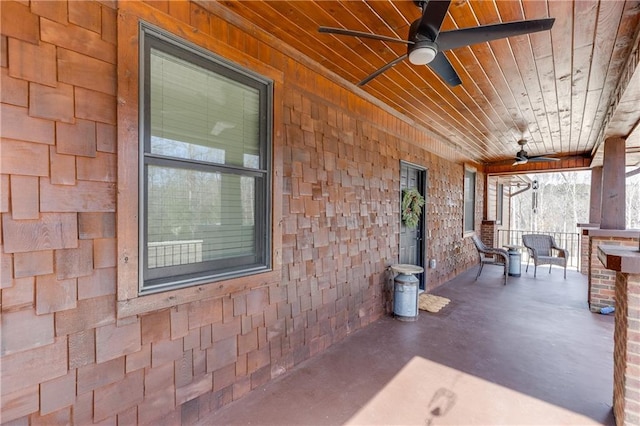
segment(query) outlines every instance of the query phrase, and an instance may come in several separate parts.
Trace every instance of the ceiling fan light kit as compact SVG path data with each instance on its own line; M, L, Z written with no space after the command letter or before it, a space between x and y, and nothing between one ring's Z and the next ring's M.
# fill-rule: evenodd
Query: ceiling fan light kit
M417 44L407 46L409 50L408 56L411 63L415 65L424 65L428 64L433 61L438 52L437 47L434 43L428 40L423 41L415 43Z
M386 64L362 80L358 85L364 85L406 58L414 65L428 65L434 73L450 86L454 87L462 83L460 78L448 59L442 52L457 48L513 36L527 34L551 29L555 20L551 18L511 22L445 31L439 31L446 16L451 0L419 0L414 2L422 11L422 16L412 23L406 40L396 38L340 28L320 27L319 32L338 35L359 37L383 41L407 44L407 54L401 56Z

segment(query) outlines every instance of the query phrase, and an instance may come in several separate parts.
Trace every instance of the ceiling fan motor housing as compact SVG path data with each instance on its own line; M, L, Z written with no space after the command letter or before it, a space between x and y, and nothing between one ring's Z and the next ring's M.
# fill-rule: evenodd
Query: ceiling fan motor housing
M418 32L421 20L419 19L411 24L409 31L408 40L412 42L407 45L407 53L410 62L415 65L425 65L433 61L438 52L438 47L434 40L435 38Z
M528 156L527 152L523 149L522 149L516 153L516 159L520 160L524 160L528 158Z

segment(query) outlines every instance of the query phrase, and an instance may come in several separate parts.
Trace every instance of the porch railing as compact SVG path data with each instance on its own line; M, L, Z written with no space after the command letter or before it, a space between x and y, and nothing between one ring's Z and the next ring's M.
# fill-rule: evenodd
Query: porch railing
M202 252L203 240L181 240L177 241L148 242L148 267L151 268L173 266L202 262Z
M567 263L567 267L574 267L579 270L580 260L580 234L577 232L573 233L523 230L498 230L496 247L501 247L507 245L517 245L522 246L522 234L543 234L553 236L557 245L568 250L569 256ZM526 263L528 260L528 255L527 250L522 250L522 262Z

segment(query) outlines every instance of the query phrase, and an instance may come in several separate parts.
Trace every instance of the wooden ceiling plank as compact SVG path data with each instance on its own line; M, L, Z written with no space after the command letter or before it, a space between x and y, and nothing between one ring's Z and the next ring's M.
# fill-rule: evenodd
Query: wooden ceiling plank
M470 46L462 47L445 53L463 81L462 88L468 100L463 100L465 104L472 102L473 106L470 111L485 128L489 129L490 133L483 132L485 139L481 143L483 148L481 161L497 155L501 155L510 148L513 130L517 126L511 119L512 115L507 108L475 54L474 49L484 46L488 50L486 43ZM455 2L450 5L448 14L443 23L443 29L452 30L463 28L474 27L479 25L474 13L467 2Z
M573 2L559 1L549 1L549 14L557 19L551 31L551 36L555 68L558 111L558 116L560 124L560 140L552 140L552 148L554 152L566 152L570 151L569 146L571 137L572 63L572 44L567 40L572 40L573 34Z
M371 17L370 9L364 3L352 2L348 4L351 8L346 8L342 2L332 1L323 1L321 2L312 2L317 7L324 11L323 16L310 10L306 12L315 18L315 24L329 26L327 22L336 21L331 26L393 37L404 38L390 30L385 22L377 18L361 19L360 17ZM370 69L365 69L366 73L363 78L406 52L406 46L399 43L391 43L363 38L344 36L335 36L341 41L348 45L359 55L359 59L364 60L370 56L368 52L374 52L378 58L368 60L371 64ZM361 10L350 9L356 5L361 5ZM295 2L299 4L310 2ZM341 59L348 60L349 56ZM353 57L349 60L358 60Z
M546 119L549 125L549 139L540 140L535 142L541 142L540 151L553 152L551 141L556 140L560 140L560 124L557 105L557 97L553 56L546 56L536 59L536 66L545 104L546 112Z
M474 57L468 48L448 52L447 56L464 83L455 90L459 93L461 90L466 96L457 95L464 101L466 109L480 122L483 139L479 142L483 148L481 159L483 160L500 155L507 149L511 149L511 134L512 128L503 121L503 116L508 118L508 114L499 115L493 106L492 102L488 100L480 87L481 84L489 92L495 92L492 86L487 83L488 79L483 74ZM475 70L479 72L472 75L469 70ZM484 78L478 78L479 74ZM501 104L500 100L495 104ZM468 57L469 62L465 61Z
M479 105L485 104L492 121L504 131L509 133L504 136L508 137L515 125L511 119L511 114L497 90L495 86L491 81L485 70L479 62L473 50L466 48L460 48L450 54L457 58L461 66L465 69L469 79L478 90L471 95Z
M403 86L411 87L407 93L405 90L405 95L400 103L405 114L414 114L421 111L420 105L426 105L429 111L423 117L423 123L429 123L432 117L444 114L449 118L445 121L450 121L451 125L459 129L464 129L467 136L474 135L477 139L481 139L481 133L474 127L469 122L461 111L451 105L444 99L440 101L433 101L440 97L440 92L441 88L425 87L421 92L416 92L415 87L423 87L424 82L421 77L410 69L406 72L400 72L397 66L386 72L385 78L381 79L375 79L366 86L367 91L376 90L380 92L388 92L391 98L397 91L392 85L399 85L401 90ZM407 80L409 84L400 85L397 83L402 80ZM413 68L411 65L405 68Z
M420 17L422 12L421 9L416 6L412 0L391 0L388 2L392 3L393 8L397 10L400 14L406 18L409 23ZM375 0L370 3L376 3L376 0Z
M500 18L499 22L507 22L523 20L524 18L524 11L523 6L520 0L515 1L513 0L503 1L505 0L495 0L495 5L497 9Z
M455 130L465 129L464 134L465 138L470 138L477 151L474 151L478 154L482 153L482 148L478 140L482 138L482 132L475 127L467 120L466 115L461 112L458 108L453 107L447 103L440 102L438 98L441 94L441 88L428 87L424 87L420 94L435 110L444 109L451 119L451 123L446 123L446 126ZM412 87L416 85L420 84L422 77L416 74L408 73L404 75L410 80ZM425 114L423 111L422 121L425 123L430 123L434 113L427 111Z
M578 0L574 2L574 24L573 43L574 49L576 49L587 46L593 46L598 14L598 9L600 4L600 0Z
M540 131L533 112L527 102L522 102L522 98L515 93L525 93L523 82L518 69L507 39L502 39L488 43L487 58L491 58L497 63L497 72L488 73L492 81L496 81L504 80L504 86L499 90L506 102L510 102L514 107L514 114L512 118L517 125L518 130L523 131L523 127L530 133L531 137L538 140L542 138L539 135ZM488 6L483 8L475 8L475 12L482 24L496 22L500 22L500 18L498 14L498 10L495 2L482 2L482 4ZM472 47L475 52L484 45L477 45ZM510 151L518 147L512 144L513 148ZM516 141L509 141L513 144ZM499 76L503 77L501 80Z
M627 150L635 143L640 146L640 110L639 106L640 104L640 67L637 63L635 67L629 66L628 71L631 76L625 77L627 82L626 87L608 125L605 137L614 136L625 137L629 136L626 142Z
M504 142L511 137L511 130L503 120L503 116L497 112L496 107L500 106L504 107L500 101L496 102L496 106L485 96L485 92L495 93L492 86L487 83L486 75L484 76L481 68L476 64L474 55L465 55L470 58L470 62L466 62L464 58L458 53L470 51L467 49L457 49L462 52L449 52L448 56L454 68L458 70L459 75L464 82L461 89L465 91L471 105L470 110L481 123L488 133L483 132L486 143L490 144L481 158L484 160L496 155L500 155L504 150L511 148ZM476 76L472 76L472 71L476 71ZM477 75L481 75L485 78L477 78ZM499 100L498 96L494 97Z
M604 87L606 77L615 42L615 37L613 37L620 23L624 7L624 2L620 1L615 1L611 2L602 2L598 10L596 31L594 39L594 50L593 55L598 58L598 61L594 61L589 78L589 90L596 90Z
M572 132L570 149L566 150L566 152L577 154L580 152L580 142L587 132L584 128L588 86L588 73L591 63L591 58L592 46L582 46L574 50L573 61L572 96L572 118L571 122Z
M514 122L520 123L524 120L532 136L538 140L542 139L541 138L537 124L535 115L528 101L521 96L515 96L518 94L527 93L516 62L507 39L500 39L488 43L490 47L488 56L479 58L485 67L490 66L487 62L496 61L499 70L486 74L490 75L492 80L500 80L500 75L507 84L501 88L500 92L505 100L516 106L517 110L512 118ZM486 1L473 4L473 10L482 24L496 22L500 22L497 7L495 2ZM481 49L481 45L476 45L471 48L475 51Z
M493 91L499 99L499 103L504 107L505 114L501 119L507 127L517 130L511 132L512 137L519 139L522 126L521 121L522 113L513 96L504 96L504 93L509 93L510 89L498 62L496 61L488 44L482 44L468 48L458 49L456 54L461 56L467 64L471 63L471 57L482 71L482 74L476 73L474 74L477 79L483 81L486 85L491 87ZM486 94L489 91L485 91L485 95L490 101L490 96ZM495 100L491 100L492 105L498 104Z
M427 94L430 99L440 97L442 102L453 107L457 114L467 109L469 104L474 104L473 98L469 97L458 99L458 96L453 95L453 91L459 90L456 88L452 89L436 77L428 80L423 77L427 74L434 74L428 67L417 67L409 65L406 66L414 70L415 76L409 76L407 77L415 86L424 88L422 94ZM486 127L482 129L484 126L482 121L474 121L469 118L475 118L476 114L462 114L463 119L467 121L472 126L483 135L488 135ZM428 81L433 81L432 85ZM464 90L460 93L465 94Z
M547 107L544 98L537 70L532 42L529 36L524 35L507 38L508 43L519 71L526 92L520 93L522 105L531 109L535 118L535 125L536 131L532 133L528 150L530 154L540 154L548 151L547 147L551 138ZM545 3L539 2L531 2L534 6L526 10L522 1L495 1L502 23L527 19L537 19L549 17ZM549 31L545 31L531 35L548 35ZM529 15L525 15L528 10ZM538 134L540 139L536 138Z
M545 102L539 77L536 71L537 65L533 57L533 51L528 36L510 37L509 44L521 76L526 92L521 94L523 103L528 102L534 114L538 131L542 138L541 141L532 140L531 142L543 142L543 144L532 144L528 149L531 154L540 154L548 149L547 143L551 140L551 136L547 108Z
M548 116L548 111L537 71L537 65L532 56L532 51L528 36L524 36L524 40L516 38L509 41L515 58L521 73L526 91L526 96L536 118L536 122L539 133L542 137L541 144L534 144L529 147L530 154L540 154L548 152L549 148L548 142L552 140ZM526 71L531 70L535 72Z
M590 128L586 128L585 116L590 69L592 60L593 44L597 21L598 1L594 0L583 0L574 2L573 62L572 91L572 126L571 149L567 152L580 154L580 141L589 134Z
M538 117L540 123L544 122L546 130L542 139L531 138L536 145L536 153L543 154L549 153L554 151L552 141L556 141L560 140L560 123L558 111L557 96L554 63L550 48L551 44L550 36L542 37L532 37L536 34L532 34L530 38L535 51L541 51L535 47L541 44L546 45L550 54L536 58L535 62L538 81L541 89L544 105L545 117ZM546 41L540 44L540 40Z
M355 69L360 69L360 73L354 74L360 78L364 78L367 74L366 68L359 67L360 61L349 60L348 58L355 58L362 59L369 56L369 52L375 53L366 43L362 43L357 37L334 36L327 34L318 34L317 30L320 25L326 22L338 22L339 17L331 16L318 6L319 2L303 1L288 2L284 1L268 1L259 3L267 5L279 14L280 18L271 24L279 26L293 35L293 40L288 43L308 56L315 59L319 53L334 60L337 66L335 70L343 68L351 68L355 65ZM301 39L307 39L299 36L305 32L312 38L317 38L332 46L332 53L325 52L321 45L304 43ZM341 7L338 2L333 2L337 7ZM347 50L342 50L345 45ZM382 62L384 60L377 58Z
M356 20L365 28L360 31L369 32L390 37L406 40L408 32L408 26L406 23L399 31L393 28L394 24L389 22L393 20L397 21L398 15L396 11L392 8L388 8L383 14L378 13L369 3L347 0L349 1L340 0L339 2L343 10L347 10L352 17ZM321 7L326 8L329 2L319 2ZM390 4L385 1L379 1L373 3L379 3L385 5ZM340 21L344 23L343 19L343 15L336 15ZM407 20L403 17L401 17L403 22ZM332 10L328 10L329 13L333 13Z
M596 31L594 38L594 47L592 56L599 59L592 62L589 78L588 89L588 97L591 101L592 105L584 110L591 114L584 119L592 123L591 130L584 146L592 146L600 133L602 125L608 104L608 100L603 104L602 100L608 66L612 56L613 46L615 39L612 35L613 29L618 27L624 6L623 2L608 2L601 3L598 10Z
M453 106L454 110L449 110L450 114L460 114L461 110L468 108L466 106L468 103L461 100L457 104ZM430 98L437 96L441 96L443 91L448 92L449 88L438 80L440 87L435 89L431 94ZM492 135L487 129L481 130L477 129L477 123L473 123L469 121L469 115L463 114L461 116L463 120L467 120L471 126L475 127L475 131L479 131L481 135ZM422 83L419 81L413 80L413 84L418 84L416 85L424 84L426 85L428 83ZM416 68L417 72L423 72L427 70L425 69ZM411 87L410 91L412 92L415 90ZM444 98L442 102L448 103ZM350 2L350 4L358 4L354 2ZM390 78L388 73L385 77ZM404 66L405 69L411 66ZM468 102L472 103L471 98ZM408 74L402 73L406 76ZM377 79L383 78L382 76ZM370 86L373 83L369 83ZM391 70L386 72L389 73ZM473 117L473 115L470 116Z
M342 75L353 83L361 80L375 70L401 54L398 50L404 52L404 48L401 44L387 43L375 40L361 39L357 37L338 36L327 34L316 34L318 25L332 25L340 27L345 26L338 20L352 16L349 11L343 11L335 16L325 13L317 6L325 2L292 2L295 6L302 5L312 5L317 9L301 13L313 16L317 20L307 25L312 28L311 37L317 37L324 40L333 50L331 55L323 55L330 59L322 61L322 64L338 74ZM356 78L350 78L339 70L354 67L360 71L354 74ZM309 47L312 52L307 54L312 58L319 59L315 57L321 53L316 44ZM296 40L294 46L300 50L299 45L302 41ZM332 2L338 9L342 7L339 2ZM276 6L282 2L275 2Z
M464 47L445 53L463 81L462 88L466 95L466 99L461 98L465 105L473 104L470 111L475 117L490 133L483 132L486 140L482 142L485 146L483 158L492 155L498 155L506 149L510 149L508 141L513 127L513 123L508 123L510 117L500 97L496 95L495 89L488 81L488 77L476 59L471 49ZM453 29L460 28L462 23L465 27L472 27L478 25L467 3L461 3L450 6L450 12L442 25ZM452 16L458 16L469 17L468 21L461 23L452 20ZM495 95L492 102L488 99L484 92ZM494 106L502 107L503 115L498 114ZM480 89L481 84L485 90Z
M544 116L537 115L538 123L541 128L541 139L532 138L533 145L530 145L530 151L539 154L545 154L553 151L551 143L554 139L559 141L559 124L554 64L550 30L529 34L529 39L531 51L535 65L535 71L543 102ZM538 19L550 16L547 2L528 1L522 3L526 19Z
M465 129L470 133L474 133L474 129L464 124L464 116L459 113L455 108L448 106L446 102L434 102L432 97L419 95L420 99L416 98L416 93L414 87L415 82L408 81L406 76L413 76L413 78L421 78L416 75L409 65L401 64L389 70L382 76L369 83L365 88L368 92L372 93L377 86L381 88L376 90L380 93L388 93L381 98L391 99L402 93L401 97L404 102L394 104L403 106L397 108L402 112L409 116L413 116L415 111L423 111L426 107L426 115L420 120L424 123L433 123L432 118L438 116L447 116L450 121L459 129ZM417 84L425 84L422 81ZM399 84L404 81L407 83ZM408 91L405 87L409 87Z
M409 109L405 115L409 118L417 123L422 123L421 125L426 129L440 135L445 140L451 141L458 139L459 129L453 122L444 122L429 120L428 116L434 116L430 114L428 110ZM372 94L382 101L393 107L397 110L407 110L406 105L401 105L396 102L396 97L392 98L388 98L385 92L380 92L373 89ZM424 123L429 123L429 125L424 125Z
M274 22L285 23L288 21L283 16L273 9L269 7L268 2L226 1L225 6L254 24L259 27L270 29L270 34L309 57L315 54L320 54L332 56L335 52L321 43L317 43L313 49L299 42L301 38L299 32L295 30L295 25L287 28L282 28L281 26L273 25ZM346 72L354 80L362 71L350 64L346 64L344 68L339 69L326 66L333 71L340 71L340 74L344 76Z
M592 131L586 146L595 146L600 143L605 133L604 127L606 116L609 111L612 96L614 95L620 76L632 47L632 42L640 24L639 1L636 0L624 2L618 23L611 17L611 30L610 37L615 42L606 44L612 49L610 55L606 56L609 60L599 105L594 122L595 121L600 127L597 132ZM612 2L606 2L601 8L601 11L606 4L608 6Z
M405 64L401 64L389 70L382 76L369 83L365 88L370 93L378 92L375 96L390 99L402 93L402 99L398 105L403 105L398 109L408 116L414 116L418 113L426 113L420 117L422 122L428 129L433 122L432 118L436 116L447 116L452 125L459 130L465 129L467 134L478 134L477 130L465 123L464 115L450 105L444 100L437 99L441 94L429 86L429 91L416 92L415 87L424 87L425 81L415 72L415 67Z
M351 53L337 53L336 56L340 58L339 64L345 61L350 61L356 63L362 63L363 74L357 79L359 80L365 77L387 63L404 53L407 49L403 45L394 43L387 43L375 40L363 39L355 37L335 37L344 43L350 43L355 54ZM368 31L368 28L363 26L361 22L354 16L352 11L344 8L344 4L337 2L326 2L326 3L332 6L329 10L325 10L325 17L336 20L336 26L352 29ZM371 57L370 52L376 53L379 57L368 61L364 59ZM315 2L321 7L326 7L325 2ZM394 36L396 35L389 32L385 35ZM358 4L355 2L348 2L349 5ZM382 21L377 28L384 26ZM372 46L380 46L378 49ZM351 80L355 83L357 80Z
M442 26L443 31L480 25L550 16L557 19L553 30L456 49L445 54L463 80L463 85L453 88L447 86L427 67L415 67L406 61L390 69L363 88L372 98L362 93L367 102L382 102L425 129L440 135L451 143L449 147L458 146L477 160L503 158L513 155L515 134L529 132L528 141L547 143L528 146L530 153L563 150L562 154L590 151L603 135L602 125L609 122L608 110L629 51L630 41L640 22L640 0L615 1L595 0L559 1L555 0L466 0L452 2ZM420 16L420 11L411 0L249 1L224 0L211 8L229 11L229 25L213 29L213 34L280 69L291 69L300 75L300 88L309 87L318 77L312 70L316 62L334 74L353 84L407 50L402 44L317 33L317 25L334 26L405 38L408 24ZM340 81L339 105L360 114L369 115L356 89ZM272 54L263 46L266 41L278 54ZM265 38L256 28L263 28L272 38ZM232 18L233 14L241 16L248 24ZM198 0L198 4L207 7L208 1ZM305 58L297 57L296 50Z
M381 85L380 92L389 92L389 97L403 93L402 97L406 102L402 103L407 107L400 109L404 113L409 115L412 111L427 107L429 112L426 122L430 122L432 117L440 115L444 112L461 129L466 129L471 133L475 132L474 128L464 124L465 118L463 114L457 109L449 105L448 101L444 99L433 99L440 97L445 84L438 80L441 87L430 92L432 96L424 96L424 92L420 93L416 92L415 86L422 87L427 84L417 72L416 67L403 63L387 71L386 73L371 82L363 88L371 93L371 88L377 85ZM433 109L442 111L439 113L432 113ZM426 69L418 68L422 72L428 71ZM404 81L405 83L399 84Z
M587 135L590 139L592 135L597 134L599 131L598 123L596 121L596 116L601 108L600 103L602 92L601 88L596 90L587 90L587 98L584 111L584 130L583 135ZM579 152L589 146L582 139L581 144L578 148Z

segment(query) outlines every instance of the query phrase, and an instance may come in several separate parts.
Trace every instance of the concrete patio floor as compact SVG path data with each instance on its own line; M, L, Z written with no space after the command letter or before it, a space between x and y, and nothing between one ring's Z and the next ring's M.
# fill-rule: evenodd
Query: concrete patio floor
M441 425L450 424L615 424L612 413L613 349L613 317L591 313L586 304L587 277L569 270L564 281L561 270L541 268L535 280L532 269L518 278L510 277L507 287L502 284L499 267L485 267L481 277L474 281L477 268L472 268L432 293L451 299L451 303L436 314L421 311L417 322L403 322L388 316L355 333L318 356L305 362L266 385L201 420L199 425L298 425L399 424Z

